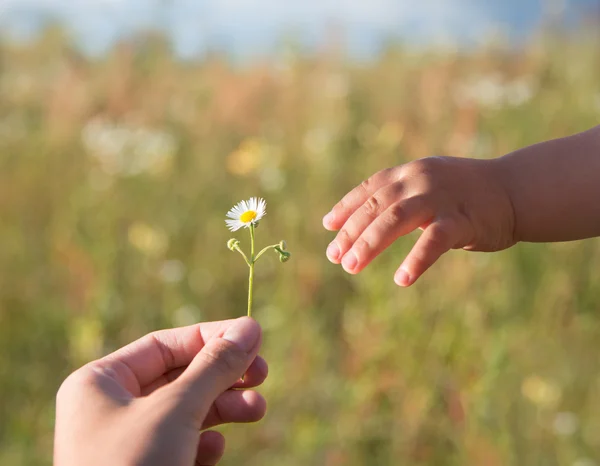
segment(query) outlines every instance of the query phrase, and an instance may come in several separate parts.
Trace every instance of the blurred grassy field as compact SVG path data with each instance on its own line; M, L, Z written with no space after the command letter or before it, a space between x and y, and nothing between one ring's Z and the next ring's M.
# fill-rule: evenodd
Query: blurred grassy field
M452 251L412 289L398 289L392 275L417 234L400 240L359 276L351 277L325 259L324 250L332 236L321 227L321 217L349 189L379 169L435 153L487 159L540 140L566 135L598 124L600 113L600 42L595 34L567 38L558 33L534 40L517 54L491 45L467 52L390 48L371 64L350 63L332 48L309 58L286 47L279 58L235 67L216 55L199 62L177 62L162 39L153 36L116 47L108 56L91 61L74 52L59 30L49 30L33 45L0 44L0 465L51 465L54 395L61 381L73 369L155 329L238 316L245 313L247 267L224 245L229 238L223 215L236 201L257 195L268 200L268 215L258 231L258 244L267 245L285 238L294 258L282 266L274 255L257 264L254 314L265 330L263 354L270 364L270 376L263 389L270 413L257 425L225 427L229 447L222 465L553 465L600 466L600 242L596 240L558 245L523 245L492 255Z

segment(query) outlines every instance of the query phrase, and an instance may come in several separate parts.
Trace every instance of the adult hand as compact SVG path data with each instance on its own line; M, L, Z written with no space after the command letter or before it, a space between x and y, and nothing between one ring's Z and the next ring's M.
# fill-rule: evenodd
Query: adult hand
M215 431L200 431L219 424L233 422L252 422L262 419L266 410L266 401L254 390L239 390L260 385L266 377L268 369L265 361L257 355L261 344L261 328L252 318L243 317L235 320L203 323L186 327L155 332L101 359L88 364L69 376L59 390L57 397L54 466L89 465L170 465L174 466L215 465L224 453L224 437Z

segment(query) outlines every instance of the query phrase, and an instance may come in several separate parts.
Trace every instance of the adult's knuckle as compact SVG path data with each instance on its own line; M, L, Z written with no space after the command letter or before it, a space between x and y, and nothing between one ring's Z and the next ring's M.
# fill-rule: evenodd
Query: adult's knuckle
M162 360L164 361L165 367L170 368L175 366L176 359L174 353L164 341L160 332L153 332L148 335L149 339L155 344L159 351L161 355Z
M72 393L76 386L76 383L73 378L73 374L69 375L61 384L57 392L56 397L58 401L63 399L69 397L70 393Z
M213 367L218 371L223 373L228 374L242 370L246 360L246 354L234 344L223 339L219 339L214 341L211 345L207 345L200 354L204 361L208 366Z
M97 376L95 372L91 369L89 364L88 364L70 374L62 383L59 388L56 396L57 400L68 399L73 399L89 385L94 383Z
M385 179L389 179L393 178L394 174L398 171L398 167L389 167L379 171L377 174L378 177Z

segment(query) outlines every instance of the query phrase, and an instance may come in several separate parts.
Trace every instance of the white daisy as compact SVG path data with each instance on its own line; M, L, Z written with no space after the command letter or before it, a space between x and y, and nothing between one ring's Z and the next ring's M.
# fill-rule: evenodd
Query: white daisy
M241 201L230 210L227 214L227 219L225 221L230 231L236 231L241 228L245 227L247 228L251 225L256 225L266 214L266 203L264 199L255 197L245 201Z

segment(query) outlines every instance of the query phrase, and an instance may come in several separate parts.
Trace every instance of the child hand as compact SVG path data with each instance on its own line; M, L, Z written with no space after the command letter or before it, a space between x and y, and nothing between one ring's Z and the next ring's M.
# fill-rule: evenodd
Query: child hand
M475 160L446 157L430 157L378 172L346 195L322 220L326 229L339 232L327 249L327 256L332 263L340 264L348 273L357 274L398 238L420 228L424 231L395 274L394 281L401 286L410 286L448 250L460 248L473 251L496 251L511 247L516 241L514 235L514 212L496 160Z

